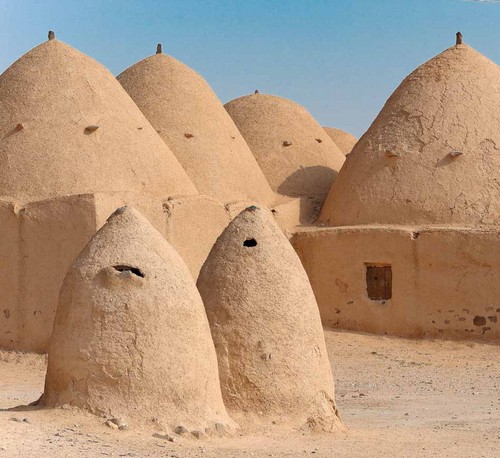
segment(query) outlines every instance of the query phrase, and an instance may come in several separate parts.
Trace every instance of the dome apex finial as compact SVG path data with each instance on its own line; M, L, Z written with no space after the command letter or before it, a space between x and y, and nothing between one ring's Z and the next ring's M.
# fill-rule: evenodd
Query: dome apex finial
M257 94L259 94L259 90L257 88L254 93Z
M51 30L49 30L48 34L48 38L49 42L50 40L54 40L55 38L55 32Z
M162 45L160 42L158 45L157 43L156 54L162 54Z
M456 35L456 45L460 45L463 44L462 34L461 32L457 32Z

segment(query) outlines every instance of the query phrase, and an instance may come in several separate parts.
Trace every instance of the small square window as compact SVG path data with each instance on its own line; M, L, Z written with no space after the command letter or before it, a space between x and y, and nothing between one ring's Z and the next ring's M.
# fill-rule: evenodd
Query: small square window
M368 297L373 300L387 300L392 298L392 272L391 265L370 265L366 264L366 280Z

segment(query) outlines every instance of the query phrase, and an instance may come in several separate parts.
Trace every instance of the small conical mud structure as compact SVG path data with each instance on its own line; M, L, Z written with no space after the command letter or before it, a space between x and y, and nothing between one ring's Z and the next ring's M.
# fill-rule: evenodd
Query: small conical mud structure
M196 189L170 150L162 141L137 107L109 71L96 61L54 38L53 33L49 40L29 51L7 69L0 77L0 195L14 198L24 202L77 194L101 192L127 192L147 194L162 198L180 194L196 194Z
M184 427L203 431L220 423L227 426L231 424L222 400L217 369L216 355L202 301L187 268L177 253L150 224L146 219L133 209L125 208L116 211L78 257L68 273L62 288L49 353L49 360L42 406L53 407L69 404L102 415L127 418L136 423L149 423L153 421L164 428Z
M344 161L345 157L326 133L306 109L291 100L266 94L257 93L238 98L227 103L225 107L246 141L274 191L286 196L311 198L322 204Z
M202 269L198 281L198 287L204 301L217 351L222 390L225 403L233 418L246 425L275 422L284 426L306 426L326 430L334 430L340 423L335 409L333 381L317 305L306 274L298 257L268 211L250 207L237 216L218 239Z
M344 155L348 155L352 150L357 141L356 137L349 133L340 129L335 128L331 127L323 127L324 130L334 142L340 150Z
M253 201L268 205L274 198L274 195L256 161L244 140L213 90L201 76L189 67L172 57L162 53L159 46L157 53L133 65L118 76L118 80L176 156L200 192L222 203L238 201Z
M500 225L500 191L498 171L500 167L500 69L495 63L466 44L457 44L420 66L403 81L389 99L369 129L355 146L333 187L320 216L321 221L335 226L361 224L432 224L470 227Z

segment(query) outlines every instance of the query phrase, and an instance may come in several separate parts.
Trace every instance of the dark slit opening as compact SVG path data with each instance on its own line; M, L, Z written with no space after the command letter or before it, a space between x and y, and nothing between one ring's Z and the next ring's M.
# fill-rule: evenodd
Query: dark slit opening
M140 269L135 267L123 265L117 265L112 267L119 272L131 271L130 272L139 277L144 278L145 275L144 274Z

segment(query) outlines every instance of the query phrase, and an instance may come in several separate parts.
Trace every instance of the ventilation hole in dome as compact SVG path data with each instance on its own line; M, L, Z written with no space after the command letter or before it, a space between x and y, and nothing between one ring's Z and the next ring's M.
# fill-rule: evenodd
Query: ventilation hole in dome
M247 239L243 242L243 246L248 247L255 247L257 245L257 241L253 238L249 238L251 239Z
M99 126L97 125L91 125L86 127L85 126L84 132L87 136L88 135L94 132L99 129Z
M128 271L137 276L144 278L144 274L139 268L123 265L117 265L112 267L119 272L124 272Z
M316 140L318 143L322 143L322 139L318 138L316 138Z

